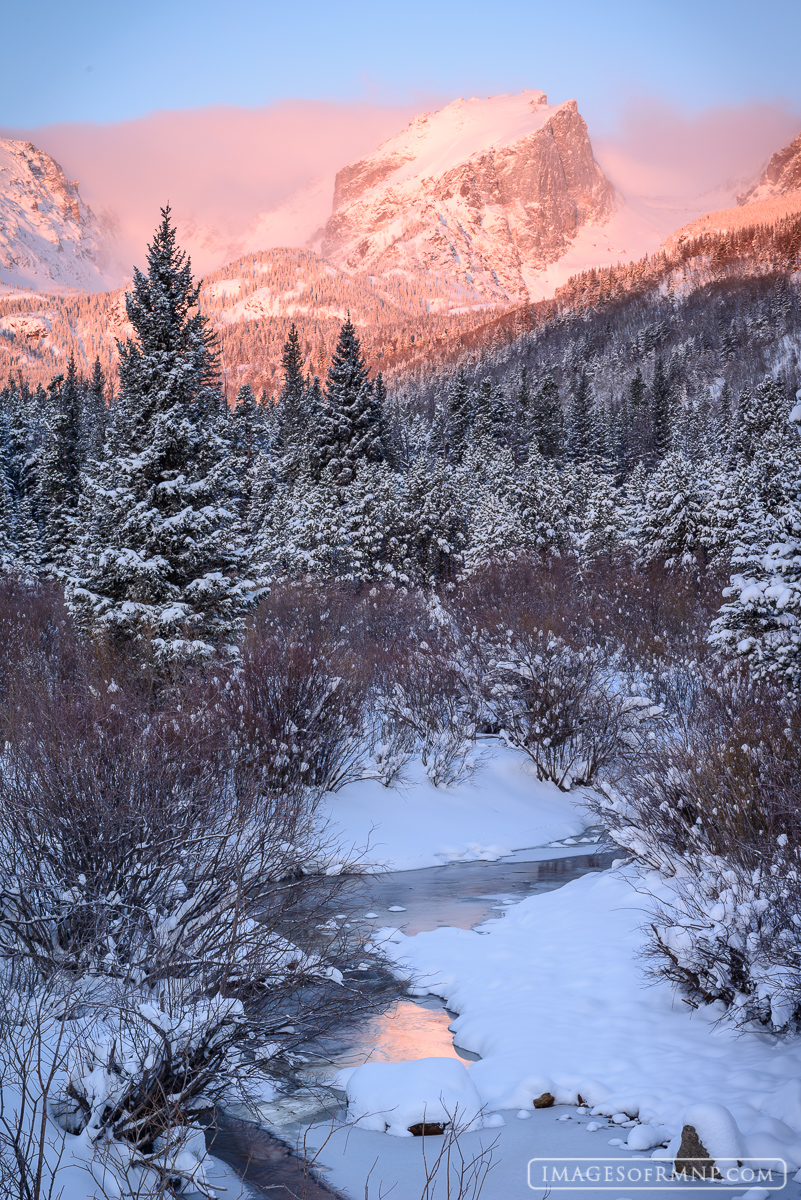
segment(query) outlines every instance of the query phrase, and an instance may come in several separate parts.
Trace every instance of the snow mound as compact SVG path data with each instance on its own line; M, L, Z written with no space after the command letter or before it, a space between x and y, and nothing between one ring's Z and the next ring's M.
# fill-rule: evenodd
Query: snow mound
M348 1120L359 1128L388 1133L400 1137L411 1137L410 1127L421 1122L450 1125L461 1131L473 1131L498 1122L498 1118L486 1120L482 1113L482 1102L466 1068L458 1060L442 1057L395 1063L367 1063L359 1067L340 1072L334 1083L345 1087L348 1106Z
M722 1104L712 1103L702 1103L689 1106L684 1113L683 1124L694 1128L702 1144L723 1174L728 1168L736 1166L746 1155L743 1139L732 1113Z
M532 764L517 751L498 746L486 753L476 777L450 788L433 787L418 759L409 765L407 784L389 789L375 779L359 780L324 798L323 811L333 830L341 833L343 842L368 848L361 861L368 869L408 870L436 866L455 861L493 861L519 849L543 846L556 840L580 835L592 818L582 806L584 798L580 792L566 794L551 783L537 780Z

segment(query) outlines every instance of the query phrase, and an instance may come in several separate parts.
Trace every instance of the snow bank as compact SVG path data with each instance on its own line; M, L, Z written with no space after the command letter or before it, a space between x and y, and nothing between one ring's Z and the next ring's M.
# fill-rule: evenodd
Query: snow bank
M499 747L486 751L486 761L472 781L447 789L433 787L419 763L409 765L407 783L388 789L375 780L361 780L325 797L322 810L342 842L359 847L369 846L365 863L393 870L406 870L434 866L454 860L497 859L517 850L580 834L591 819L581 807L582 793L562 793L552 783L539 781L527 757L513 750Z
M360 1128L393 1134L402 1137L411 1137L410 1126L423 1122L451 1125L464 1132L483 1129L482 1102L467 1069L456 1059L432 1057L408 1062L390 1063L370 1063L340 1072L335 1081L336 1085L345 1087L348 1105L348 1121ZM494 1116L489 1118L490 1126L503 1122Z
M528 898L477 931L442 928L409 937L394 929L376 937L398 964L411 969L424 989L441 996L460 1014L452 1024L457 1044L482 1056L470 1069L470 1080L489 1110L528 1108L544 1089L562 1103L588 1102L596 1115L639 1120L628 1135L627 1148L641 1151L664 1145L680 1134L684 1124L698 1120L700 1137L712 1155L780 1158L801 1167L801 1038L783 1042L762 1032L736 1034L718 1023L721 1006L692 1011L666 983L647 984L640 955L648 900L634 889L639 880L631 867L578 879L559 890ZM648 877L648 889L659 895L660 880ZM720 1111L723 1102L732 1118L728 1127Z

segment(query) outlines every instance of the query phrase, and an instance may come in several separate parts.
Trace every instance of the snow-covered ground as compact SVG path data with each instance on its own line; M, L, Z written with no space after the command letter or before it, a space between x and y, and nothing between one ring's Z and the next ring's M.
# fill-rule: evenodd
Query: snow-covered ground
M433 787L418 762L409 765L405 783L388 789L375 779L358 781L327 797L321 811L345 849L353 847L365 866L396 871L418 869L458 860L497 859L519 849L544 846L554 841L579 835L591 820L581 805L582 795L563 793L550 783L538 781L529 761L513 750L493 746L485 751L485 759L473 779L450 789Z
M430 1060L421 1077L393 1078L379 1062L339 1076L348 1089L351 1119L364 1127L350 1132L351 1155L378 1156L385 1187L405 1162L407 1180L420 1150L395 1148L387 1134L375 1134L383 1107L390 1130L397 1133L399 1111L407 1124L422 1118L436 1091L437 1063L442 1063L442 1094L474 1093L490 1118L481 1137L497 1136L502 1168L487 1185L485 1200L525 1193L525 1163L531 1155L556 1153L551 1135L534 1138L515 1131L520 1116L532 1117L534 1099L549 1091L559 1104L577 1106L580 1097L594 1111L577 1116L575 1106L561 1111L583 1127L579 1141L563 1153L675 1155L684 1121L710 1122L722 1104L734 1118L729 1137L739 1155L785 1161L792 1171L801 1166L801 1039L784 1041L757 1031L736 1035L718 1022L722 1008L691 1010L667 984L648 984L640 955L648 906L632 868L622 867L571 882L562 889L527 899L475 930L442 928L411 937L388 928L379 937L396 962L415 971L421 990L439 994L458 1015L451 1025L457 1044L482 1056L469 1069L470 1089L452 1076L465 1068L443 1059ZM333 1181L350 1188L354 1162L340 1161L342 1142L338 1134L323 1151L322 1161L334 1171ZM401 1187L396 1200L415 1200L418 1193ZM612 1139L606 1117L624 1126ZM511 1130L496 1127L500 1115ZM658 891L658 881L648 880L649 889Z
M300 1133L332 1186L362 1198L370 1171L370 1197L392 1190L393 1200L421 1200L425 1174L420 1140L407 1135L408 1125L458 1107L462 1122L461 1150L471 1156L497 1142L483 1200L529 1195L526 1170L530 1158L546 1155L642 1160L675 1155L683 1123L694 1120L712 1141L710 1153L784 1160L793 1171L801 1166L801 1039L782 1040L759 1031L735 1034L719 1021L722 1008L692 1009L666 984L647 981L641 956L650 895L659 895L660 881L649 877L646 889L632 867L622 866L504 906L506 913L473 929L439 928L411 935L390 927L373 935L404 973L413 972L418 993L440 995L457 1015L450 1025L457 1046L480 1057L464 1063L441 1044L425 1058L411 1037L399 1063L376 1060L339 1073L337 1083L348 1091L348 1121L334 1128L324 1123ZM575 798L536 781L519 754L498 749L471 782L450 790L434 788L418 773L400 791L366 780L327 798L326 811L346 845L363 845L371 834L370 861L405 868L480 858L580 835L588 819ZM65 1200L85 1200L85 1174L77 1163L65 1173ZM555 1108L534 1111L533 1101L549 1091L556 1100ZM426 1151L431 1162L444 1141L429 1137ZM80 1153L79 1139L68 1138L71 1154ZM784 1195L798 1197L798 1185L790 1184Z

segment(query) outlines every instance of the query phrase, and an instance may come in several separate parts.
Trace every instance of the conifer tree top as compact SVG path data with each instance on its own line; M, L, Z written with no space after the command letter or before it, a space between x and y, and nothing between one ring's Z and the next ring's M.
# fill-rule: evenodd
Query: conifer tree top
M190 258L177 246L176 231L171 220L171 210L169 205L161 209L162 218L147 252L147 275L134 267L132 292L126 294L126 309L128 317L136 332L141 352L146 355L162 353L183 353L191 347L198 349L198 341L203 342L205 319L198 310L200 286L193 283ZM206 372L212 371L214 356L207 350Z

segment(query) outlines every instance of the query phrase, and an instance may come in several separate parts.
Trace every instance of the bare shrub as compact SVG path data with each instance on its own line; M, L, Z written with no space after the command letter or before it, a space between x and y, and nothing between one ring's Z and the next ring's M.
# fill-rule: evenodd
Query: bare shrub
M724 579L723 568L695 563L676 569L668 569L662 560L653 559L646 563L623 558L614 565L597 559L581 569L581 585L588 619L584 627L592 630L594 640L616 652L627 666L658 668L668 662L687 660L702 662L711 657L707 639L710 622L718 610Z
M573 783L586 784L640 752L646 722L659 711L644 697L624 694L606 664L603 653L589 644L577 649L551 633L520 633L510 629L475 632L470 642L473 670L490 721L505 742L524 752L535 765L538 779L553 781L561 790L569 790Z
M691 1003L724 1002L728 1020L739 1026L755 1020L778 1030L797 1028L801 1016L801 809L798 800L800 714L787 697L742 675L726 675L710 666L704 676L702 693L693 722L672 729L622 781L619 788L595 802L595 809L615 839L647 869L658 871L667 886L667 899L654 900L649 926L652 973L678 983Z
M329 845L304 788L275 787L275 772L256 735L231 738L226 678L189 680L148 704L103 681L104 669L79 660L68 682L52 688L55 674L22 673L8 689L4 711L5 752L0 780L0 956L7 964L30 963L44 988L55 978L70 977L95 1015L92 1033L70 1057L67 1117L74 1128L129 1141L143 1153L158 1153L169 1130L192 1126L200 1097L207 1104L263 1075L296 1047L355 1014L375 1009L375 998L342 980L348 951L340 926L329 919L351 885L339 851ZM97 1080L108 1078L115 1087L95 1095Z
M451 1110L445 1109L446 1120L440 1134L422 1134L420 1143L424 1178L418 1200L480 1200L489 1175L496 1165L495 1154L499 1140L497 1135L487 1144L479 1143L477 1150L466 1150L462 1140L465 1124L457 1107ZM358 1126L358 1121L341 1123L332 1118L329 1131L322 1144L312 1151L307 1133L298 1139L297 1150L302 1177L300 1183L300 1194L305 1197L308 1184L314 1182L313 1171L319 1164L325 1150L337 1132ZM394 1190L394 1184L386 1190L379 1184L377 1189L373 1186L372 1177L376 1164L374 1162L365 1180L364 1193L365 1200L387 1200ZM318 1188L313 1188L313 1195L319 1195ZM429 1123L424 1120L421 1125L424 1129Z
M522 633L543 632L571 640L574 633L583 638L587 623L586 608L578 562L570 557L521 555L511 560L491 561L463 580L453 592L444 592L443 604L459 630L466 633L474 629L511 628Z
M399 731L397 736L410 735L419 754L426 774L435 787L453 786L471 777L478 767L478 756L475 745L477 708L454 656L454 647L445 639L440 639L440 644L433 647L423 640L404 663L402 679L396 679L380 702L388 720Z
M301 787L317 793L337 789L359 776L372 739L365 708L371 679L372 661L360 654L358 631L360 604L352 589L297 584L282 585L262 604L248 630L240 666L227 683L223 699L226 726L234 740L239 761L258 764L267 785L284 792L295 792Z
M0 1191L9 1200L58 1200L62 1190L57 1180L57 1172L64 1153L65 1133L50 1117L63 1095L65 1073L70 1052L84 1022L78 1019L68 983L56 979L43 988L37 975L25 963L12 969L6 965L0 972Z

